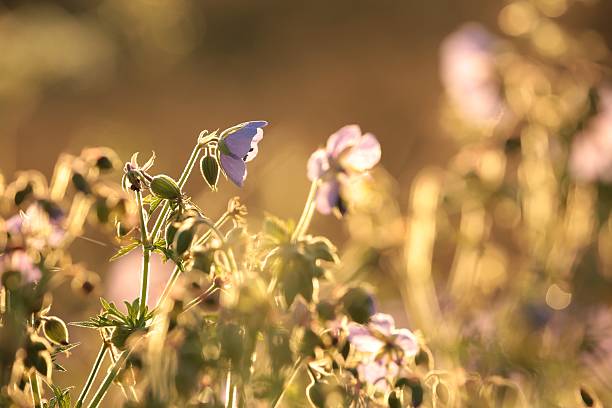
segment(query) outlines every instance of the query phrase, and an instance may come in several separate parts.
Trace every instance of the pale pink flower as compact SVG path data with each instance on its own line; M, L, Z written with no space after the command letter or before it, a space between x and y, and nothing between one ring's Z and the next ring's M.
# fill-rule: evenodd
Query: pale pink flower
M41 270L39 268L28 253L23 250L14 250L0 255L0 275L6 272L20 272L24 281L30 283L39 281L42 276Z
M494 51L495 39L486 29L474 22L463 26L446 38L441 45L440 58L440 70L441 80L448 95L454 104L463 114L468 119L475 122L485 122L499 119L503 110L503 105L500 82L497 76Z
M575 179L583 181L590 181L600 180L606 182L612 181L612 88L606 87L599 90L599 112L590 120L585 128L575 136L571 148L569 161L570 171Z
M321 184L317 190L316 205L317 210L323 214L329 214L336 208L343 214L345 208L341 198L341 185L349 177L365 173L371 169L380 161L381 155L380 144L374 135L369 133L362 134L359 125L346 125L329 137L326 148L319 149L312 154L308 162L307 173L310 181L321 180Z
M377 313L371 317L367 325L352 323L348 324L348 339L358 353L362 353L362 358L357 368L360 378L364 381L375 386L378 390L385 391L388 387L387 378L393 378L397 376L401 366L405 359L415 356L419 350L417 337L408 329L396 329L393 317L387 314Z

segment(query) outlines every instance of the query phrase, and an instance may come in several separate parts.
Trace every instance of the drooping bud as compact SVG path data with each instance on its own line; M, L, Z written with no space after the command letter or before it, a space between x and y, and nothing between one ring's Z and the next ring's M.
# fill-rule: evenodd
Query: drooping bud
M167 246L171 245L174 241L175 236L181 224L177 222L174 222L169 224L166 228L165 235L165 239Z
M208 184L212 191L216 191L219 178L220 171L218 162L215 157L210 155L206 155L201 159L200 166L201 173L207 184Z
M44 318L42 325L43 332L46 338L53 343L61 345L66 345L69 343L68 338L69 340L68 330L66 324L62 320L57 317L49 316Z
M89 183L84 176L80 173L75 172L72 177L72 182L75 188L79 191L86 194L90 194L91 192L91 188L89 184Z
M167 175L161 174L153 177L150 183L150 189L152 193L161 198L169 200L179 199L181 195L181 190L176 181Z

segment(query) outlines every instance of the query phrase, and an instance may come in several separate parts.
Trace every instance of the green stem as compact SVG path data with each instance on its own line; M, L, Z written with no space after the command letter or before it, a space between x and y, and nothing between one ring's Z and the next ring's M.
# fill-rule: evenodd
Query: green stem
M42 401L41 392L39 384L38 376L36 372L33 372L29 377L31 388L32 393L35 407L38 407L43 408Z
M135 193L140 215L140 220L141 240L143 248L143 259L141 277L141 286L140 303L139 308L141 316L145 315L147 303L149 288L150 257L151 251L149 247L149 235L148 233L145 209L143 203L141 191L136 191Z
M194 148L186 165L181 174L177 183L180 189L182 189L186 183L193 169L198 158L201 147L199 142ZM169 215L170 208L170 204L168 200L164 200L164 203L159 215L152 229L151 234L151 238L153 242L157 239L157 235L158 235L162 227L166 222Z
M105 396L110 386L116 377L126 361L130 353L127 350L122 352L116 362L112 365L89 405L88 404L88 408L94 408L98 407L102 400Z
M295 242L302 238L308 229L312 220L316 206L315 199L319 184L319 179L317 179L312 182L308 197L304 208L300 218L292 236L292 241Z
M277 408L289 387L294 380L298 372L302 362L302 357L300 357L296 362L293 367L293 371L291 375L280 394L274 399L271 405L272 408Z
M156 306L157 309L164 304L172 289L179 277L181 272L180 268L176 266L173 271L161 294ZM225 222L229 219L229 213L225 212L214 225L214 227L210 229L196 241L195 246L202 245L209 239L212 234L214 230L217 230L222 227Z
M234 402L235 386L232 381L232 377L231 366L228 372L226 383L226 402L225 407L228 408L234 408Z
M87 379L82 391L81 392L76 403L75 408L81 408L86 397L100 369L108 346L106 342L103 343L98 354Z

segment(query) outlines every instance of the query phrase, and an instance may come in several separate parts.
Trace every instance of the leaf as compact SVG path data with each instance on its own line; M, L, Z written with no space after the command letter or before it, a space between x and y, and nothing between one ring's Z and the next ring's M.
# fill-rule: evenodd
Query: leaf
M291 238L293 231L294 227L291 222L286 222L277 217L271 216L267 216L263 224L263 230L265 237L269 240L278 244L289 242Z
M110 261L113 261L117 259L126 255L135 249L140 245L140 241L134 241L127 245L123 246L119 249L117 253L110 258Z
M159 206L161 203L163 199L160 197L151 194L146 197L143 200L144 203L149 205L148 211L148 215L151 216Z
M335 247L327 238L321 237L317 237L307 243L305 248L307 253L315 259L329 262L338 263L338 258L336 254L337 251Z

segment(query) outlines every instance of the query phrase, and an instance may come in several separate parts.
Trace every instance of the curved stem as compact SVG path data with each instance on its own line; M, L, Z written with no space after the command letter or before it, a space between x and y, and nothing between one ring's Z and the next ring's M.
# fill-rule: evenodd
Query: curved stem
M186 183L193 169L198 158L201 147L199 142L194 148L187 163L180 176L177 182L180 189L182 189ZM156 220L151 232L151 237L152 241L155 241L162 227L165 223L169 215L170 207L168 200L164 200L164 203L157 219Z
M309 227L316 207L315 202L316 195L319 185L320 179L317 179L312 182L311 186L307 200L301 216L296 227L292 236L292 241L294 242L300 239L305 234Z
M141 316L145 315L147 305L149 286L150 259L149 236L147 229L146 215L142 198L142 194L139 190L135 192L140 214L140 220L141 240L143 248L143 259L141 277L141 286L140 303L139 308Z
M100 403L105 396L110 386L116 377L126 361L130 353L127 350L122 352L116 362L112 365L89 405L88 404L88 408L94 408L98 407Z
M81 392L76 403L75 408L81 408L86 397L100 369L108 346L106 342L103 343L98 354L87 379L82 391Z

